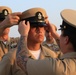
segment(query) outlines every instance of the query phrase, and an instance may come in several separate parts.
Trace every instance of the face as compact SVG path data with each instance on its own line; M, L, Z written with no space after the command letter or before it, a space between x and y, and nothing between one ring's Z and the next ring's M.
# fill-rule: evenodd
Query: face
M45 34L45 30L44 27L31 27L28 35L28 40L31 41L38 43L42 43L44 39Z
M64 38L62 35L63 35L63 32L61 32L60 39L60 48L63 49L63 47L64 43L63 45L64 41L63 42Z
M63 36L63 32L62 30L60 37L60 47L62 52L65 53L65 51L68 45L68 36Z
M46 35L46 40L50 41L54 39L53 38L51 34L51 32L47 31L46 30L45 37Z

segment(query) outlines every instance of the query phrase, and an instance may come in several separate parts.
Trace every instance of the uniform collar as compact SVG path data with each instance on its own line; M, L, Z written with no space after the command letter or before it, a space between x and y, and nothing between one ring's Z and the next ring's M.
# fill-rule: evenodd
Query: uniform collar
M41 50L45 57L46 55L46 57L50 56L50 52L49 54L47 51L48 48L45 47L41 45ZM49 50L50 50L51 49L49 49Z
M41 45L41 49L40 58L43 57L49 57L51 55L47 52L45 47ZM29 51L28 55L30 58L35 59L35 58Z
M55 45L53 44L57 45L56 40L55 42L55 38L53 43L50 44L53 45ZM49 44L45 41L42 43L47 45Z
M63 56L59 59L71 58L76 58L76 52L71 52L69 53L63 54Z

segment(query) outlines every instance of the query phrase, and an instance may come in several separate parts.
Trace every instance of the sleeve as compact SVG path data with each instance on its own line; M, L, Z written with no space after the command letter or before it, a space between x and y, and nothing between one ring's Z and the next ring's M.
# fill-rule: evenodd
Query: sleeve
M29 59L27 63L27 69L28 75L63 75L61 74L66 75L67 75L75 71L75 69L74 69L71 67L72 68L68 67L72 64L68 63L70 64L66 63L69 61L66 62L65 60L56 59L52 58L46 58L48 59L38 60ZM73 69L73 70L72 71L72 69Z
M0 75L26 75L17 65L15 61L16 50L12 50L10 51L5 55L4 56L2 60L1 62L0 60Z
M53 63L50 63L49 59L39 60L37 60L29 59L27 63L27 69L28 75L53 75L51 74L53 69L50 69L50 68L52 64Z

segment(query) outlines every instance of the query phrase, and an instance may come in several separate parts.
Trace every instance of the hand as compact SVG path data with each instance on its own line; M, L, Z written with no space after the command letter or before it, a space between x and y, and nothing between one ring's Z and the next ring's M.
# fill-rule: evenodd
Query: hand
M23 14L20 12L14 12L16 13L12 13L7 16L6 17L6 18L2 21L4 26L6 27L4 28L9 27L10 27L14 25L17 25L20 19L20 16Z
M47 21L46 25L47 24L46 30L50 30L48 31L52 33L52 34L56 33L56 26L48 21Z
M59 40L60 36L56 31L56 28L54 24L51 24L47 19L46 25L47 23L46 31L47 29L50 33L51 31L51 34L54 38L55 40ZM58 44L60 43L58 42L57 42Z
M25 21L22 21L19 23L18 30L22 37L23 36L28 36L28 33L30 29L30 24L28 20L26 24L25 25Z

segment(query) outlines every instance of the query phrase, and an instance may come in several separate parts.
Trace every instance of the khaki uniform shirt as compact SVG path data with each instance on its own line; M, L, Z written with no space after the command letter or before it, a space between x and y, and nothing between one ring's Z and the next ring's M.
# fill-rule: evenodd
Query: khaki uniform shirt
M11 50L6 54L4 55L2 61L0 61L0 75L27 75L19 68L21 67L18 67L15 61L16 57L16 49L12 50Z
M52 58L50 57L54 58L57 58L58 56L58 54L57 54L53 51L49 49L44 46L39 47L41 48L41 51L40 56L38 60L40 59L41 60L48 58ZM29 59L37 59L29 52L27 52L28 56ZM23 69L24 64L21 64L24 62L20 61L22 62L18 62L19 66L26 72L26 69ZM22 56L24 57L26 53L26 52L22 52L18 54ZM19 60L18 59L18 61L19 61ZM29 67L30 69L30 66Z
M54 51L59 51L60 49L55 40L54 41L52 44L48 45L46 41L43 42L42 45Z
M2 61L0 61L0 75L26 75L20 68L20 66L19 68L15 62L16 60L15 61L16 57L16 51L13 47L13 49L11 49L8 53L4 55ZM57 56L55 52L51 51L45 47L43 46L41 46L41 50L42 50L40 55L40 59L43 59L48 57L52 57L56 58ZM30 53L29 54L29 58L35 59ZM17 48L16 47L16 49L17 49Z
M3 56L7 53L8 53L8 51L15 47L16 46L17 46L19 38L9 38L7 42L6 41L6 45L3 41L0 41L0 61L1 61Z
M72 52L70 53L64 54L60 59L46 58L48 59L40 60L35 60L29 59L27 63L27 69L28 75L76 75L76 52ZM30 67L29 68L29 66L30 66Z
M39 59L43 59L51 57L56 58L58 57L58 54L53 51L49 49L44 46L41 46L41 51ZM29 57L29 58L36 59L29 51L29 55L28 53Z
M57 53L55 54L58 54L58 58L60 58L63 54L60 50L60 49L55 40L54 41L52 44L48 45L46 41L43 42L42 45L50 49L51 50L52 50Z

